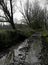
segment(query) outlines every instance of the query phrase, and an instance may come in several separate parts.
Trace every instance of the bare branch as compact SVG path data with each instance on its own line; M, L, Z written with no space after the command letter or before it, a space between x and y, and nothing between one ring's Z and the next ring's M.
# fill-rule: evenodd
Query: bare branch
M7 22L9 21L0 20L0 22Z
M0 5L2 6L3 12L4 12L6 21L5 22L9 22L12 26L13 29L15 29L15 27L13 19L13 11L12 0L9 0L10 4L11 14L11 16L7 6L4 1L5 0L0 0ZM4 22L5 21L0 20L0 21ZM4 17L3 16L3 18L4 18Z
M6 19L6 17L2 16L0 16L1 17Z

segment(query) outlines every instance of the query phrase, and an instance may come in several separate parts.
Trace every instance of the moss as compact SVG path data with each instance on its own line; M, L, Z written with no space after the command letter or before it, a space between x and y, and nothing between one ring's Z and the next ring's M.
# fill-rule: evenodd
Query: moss
M48 36L48 31L42 31L42 35L44 36Z

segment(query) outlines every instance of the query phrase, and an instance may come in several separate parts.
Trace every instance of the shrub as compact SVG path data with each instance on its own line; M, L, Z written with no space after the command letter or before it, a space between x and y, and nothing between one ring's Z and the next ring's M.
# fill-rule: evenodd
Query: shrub
M13 45L19 44L19 42L21 42L27 37L20 32L17 32L13 30L7 31L9 30L6 31L1 31L0 34L0 51L1 51L10 47Z

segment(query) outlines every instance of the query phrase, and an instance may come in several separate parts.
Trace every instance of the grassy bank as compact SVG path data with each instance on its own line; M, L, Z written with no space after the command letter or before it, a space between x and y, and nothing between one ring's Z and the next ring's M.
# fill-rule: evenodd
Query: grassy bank
M1 51L10 47L14 45L19 44L27 38L27 36L26 36L22 33L20 32L22 31L18 32L20 31L8 30L0 30L0 51Z

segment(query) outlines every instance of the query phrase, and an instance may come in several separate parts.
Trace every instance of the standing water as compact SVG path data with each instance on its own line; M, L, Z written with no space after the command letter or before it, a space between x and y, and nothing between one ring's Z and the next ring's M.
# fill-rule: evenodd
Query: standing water
M20 63L24 63L22 62L30 64L34 64L38 65L36 64L40 65L41 64L37 64L41 61L37 58L39 57L39 53L41 52L41 38L40 34L36 34L38 33L34 34L29 38L27 39L18 46L18 48L15 47L17 46L10 48L10 52L4 56L0 59L0 65L16 65Z

